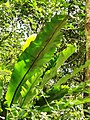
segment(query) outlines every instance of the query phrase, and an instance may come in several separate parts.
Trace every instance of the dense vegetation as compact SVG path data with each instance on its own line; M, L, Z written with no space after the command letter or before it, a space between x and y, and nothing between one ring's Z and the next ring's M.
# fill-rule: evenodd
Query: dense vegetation
M90 61L86 61L85 54L86 54L85 27L84 29L85 15L85 1L83 0L77 1L79 0L8 0L0 1L0 118L4 119L6 116L6 120L15 119L40 120L38 119L47 120L65 120L70 120L74 119L78 120L89 119L90 115L89 114L90 110L85 108L86 103L90 102L90 97L84 95L90 92L89 88L90 82L85 80L85 69L90 63Z

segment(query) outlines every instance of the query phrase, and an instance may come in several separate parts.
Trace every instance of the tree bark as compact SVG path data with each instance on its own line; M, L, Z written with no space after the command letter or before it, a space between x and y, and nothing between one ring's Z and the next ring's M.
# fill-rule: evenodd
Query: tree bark
M85 27L86 41L86 49L87 53L86 54L86 60L90 60L90 0L86 0L86 20ZM86 80L90 78L90 66L88 66L86 73Z
M85 28L86 42L86 60L90 60L90 0L86 0L86 15ZM85 80L89 80L90 78L90 65L89 65L86 70L85 76ZM90 107L90 103L86 103L88 104L84 104L84 109L88 110L88 107ZM89 114L86 112L84 112L85 116L86 119L88 114L89 116L90 114ZM89 95L85 93L84 96L85 97Z

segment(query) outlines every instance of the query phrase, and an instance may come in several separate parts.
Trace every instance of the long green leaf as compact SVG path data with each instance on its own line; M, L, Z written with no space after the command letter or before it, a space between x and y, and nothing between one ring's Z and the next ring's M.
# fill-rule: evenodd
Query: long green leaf
M48 62L53 54L53 53L55 50L56 46L60 39L59 37L58 39L59 32L60 34L60 29L62 28L65 23L67 19L67 15L64 19L64 16L58 15L60 16L56 15L52 20L51 22L47 23L45 27L42 30L37 37L35 41L31 42L31 43L27 49L25 49L25 50L20 56L18 61L15 65L11 78L6 95L6 98L8 106L11 106L13 102L18 100L19 98L22 85L36 73L37 73L40 68L44 63Z
M59 86L64 83L66 83L68 79L72 78L72 77L83 69L87 67L89 64L90 66L90 60L86 61L85 65L83 65L78 68L74 69L74 71L72 73L65 76L59 79L58 82L53 86L55 87Z
M24 99L22 104L26 103L30 101L30 97L33 97L31 95L32 91L35 92L34 88L35 89L34 87L37 85L37 82L40 82L40 85L37 87L40 89L44 87L42 86L46 86L45 85L50 79L56 75L57 71L58 68L62 66L60 65L64 65L63 64L67 59L69 57L75 52L75 47L72 45L68 45L66 49L65 49L61 52L60 53L58 56L56 63L56 65L54 67L47 71L43 77L44 78L40 78L39 74L37 74L38 77L34 79L33 80L32 84L27 87L27 83L24 88L23 90L22 88L22 91L23 95L22 95ZM35 97L35 94L34 95Z
M70 94L71 91L67 88L66 88L63 90L60 89L60 85L63 83L67 82L68 79L72 78L75 74L79 72L84 68L86 68L89 64L90 66L90 61L89 59L86 63L79 68L77 68L73 71L71 75L66 75L66 76L61 78L54 86L54 87L46 94L50 96L47 98L48 103L49 103L54 100L57 99L57 100L62 98L62 94L63 92L63 96L69 92ZM37 102L36 105L42 106L42 105L46 104L45 99L40 98ZM84 86L79 86L76 90L74 89L72 92L76 91L78 88L79 90L79 87L84 88ZM88 88L88 90L89 90L89 89ZM55 92L57 93L54 93ZM42 102L41 103L41 101L42 101Z
M60 53L56 62L56 65L54 67L47 71L43 78L41 85L41 87L45 85L46 82L56 75L57 71L57 69L61 67L68 58L75 52L76 48L72 45L69 44L66 49L65 49L61 52Z
M82 82L78 85L72 88L69 88L71 87L65 85L62 87L63 89L60 88L52 89L53 90L49 92L51 93L47 93L49 94L45 96L50 96L47 98L43 98L42 100L42 98L38 101L37 101L35 105L37 106L41 106L38 108L38 110L46 112L51 112L54 108L54 110L58 110L58 108L60 109L64 109L68 107L68 108L73 106L83 104L88 103L90 102L90 98L89 96L85 98L81 98L73 100L67 99L69 100L61 99L61 98L66 95L71 95L73 93L77 94L78 93L86 92L87 94L87 90L89 94L90 92L90 88L86 87L89 85L90 87L90 80L87 81L83 82ZM60 102L59 100L58 105L53 101L52 103L51 101L56 99L57 101L59 98Z

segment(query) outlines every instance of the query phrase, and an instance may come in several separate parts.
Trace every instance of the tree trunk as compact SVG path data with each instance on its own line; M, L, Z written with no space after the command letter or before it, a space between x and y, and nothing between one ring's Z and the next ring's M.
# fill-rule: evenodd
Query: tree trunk
M90 0L86 0L86 15L85 28L86 42L86 60L90 60ZM90 78L90 65L89 65L86 70L86 76L85 80L89 80ZM88 107L90 107L90 103L86 104L84 104L84 109L88 110ZM89 115L86 111L85 113L85 114L86 119L88 114L89 116L90 114ZM85 97L89 95L85 93L84 96Z
M86 0L86 21L85 26L86 40L86 52L87 50L86 56L86 60L90 60L90 0ZM87 69L86 75L86 79L89 79L90 77L90 65Z

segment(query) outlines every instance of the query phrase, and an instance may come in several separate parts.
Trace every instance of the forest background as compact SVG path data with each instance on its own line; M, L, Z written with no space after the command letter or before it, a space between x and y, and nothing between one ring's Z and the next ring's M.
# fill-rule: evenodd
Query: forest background
M86 103L90 102L90 98L86 95L90 93L89 86L90 86L89 81L85 81L85 76L86 72L84 68L88 66L85 65L86 59L86 49L85 26L85 6L86 4L84 0L79 0L81 1L75 0L4 0L0 2L0 116L3 120L6 117L7 120L14 119L25 119L39 120L37 119L46 120L59 120L57 119L64 120L71 120L75 119L78 120L82 120L90 117L90 107ZM51 68L55 66L57 57L58 54L65 50L67 51L67 46L75 47L75 51L66 59L63 65L61 65L54 76L44 84L42 89L38 89L38 83L36 87L37 89L37 93L34 97L30 98L32 102L28 104L21 108L19 102L13 103L11 108L5 106L5 102L8 85L10 81L12 72L13 72L14 66L17 62L20 55L23 52L22 47L29 36L39 34L42 29L46 24L47 22L51 24L52 23L52 19L55 15L60 16L61 20L68 16L66 22L60 31L59 38L59 42L54 53L54 55L48 63L43 66L44 70L43 71L42 78L47 71L51 72ZM55 91L51 92L52 88L57 82L60 79L65 77L66 76L65 80L61 84ZM49 98L49 95L57 95L57 98ZM78 73L73 70L77 69ZM47 36L44 34L43 38ZM67 76L68 74L73 76ZM47 101L44 104L43 101ZM36 107L40 105L40 108ZM47 94L50 92L52 94ZM50 76L45 76L48 77Z

